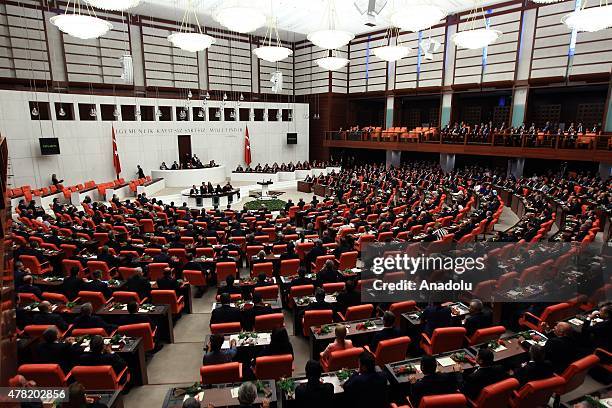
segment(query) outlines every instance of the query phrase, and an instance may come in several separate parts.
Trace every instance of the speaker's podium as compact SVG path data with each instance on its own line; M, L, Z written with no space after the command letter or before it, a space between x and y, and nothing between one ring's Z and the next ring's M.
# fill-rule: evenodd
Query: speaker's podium
M273 180L264 181L266 180L258 182L256 183L261 186L261 195L260 199L264 200L268 200L273 199L273 197L269 195L269 186L273 184Z

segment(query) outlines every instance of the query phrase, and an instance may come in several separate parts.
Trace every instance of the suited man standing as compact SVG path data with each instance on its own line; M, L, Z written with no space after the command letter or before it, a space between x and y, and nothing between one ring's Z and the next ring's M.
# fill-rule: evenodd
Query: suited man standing
M39 313L34 314L32 318L32 324L39 325L53 325L63 332L68 329L68 325L62 317L59 314L53 313L52 314L50 302L46 301L42 301L38 306Z
M503 366L494 364L494 352L488 348L483 348L478 351L476 360L479 366L474 372L469 375L464 377L464 383L462 389L462 391L468 398L473 400L477 398L481 390L489 385L499 382L509 377Z
M239 309L230 305L230 293L221 293L220 298L221 306L220 306L213 310L211 315L210 324L224 323L235 322L241 322L241 314Z

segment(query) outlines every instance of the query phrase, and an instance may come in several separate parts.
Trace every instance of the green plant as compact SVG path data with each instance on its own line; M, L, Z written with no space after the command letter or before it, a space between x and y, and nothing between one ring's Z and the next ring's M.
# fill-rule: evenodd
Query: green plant
M257 338L258 336L259 335L255 332L242 332L238 334L238 338L239 340L243 340L251 338Z
M276 199L266 200L262 200L258 199L258 200L251 201L244 204L244 209L249 210L259 210L263 208L272 211L277 211L285 209L286 202L282 200Z
M66 305L66 307L70 309L76 306L76 302L67 302Z
M295 391L296 385L294 380L290 378L286 378L288 379L281 379L278 383L280 389L286 393L289 394L293 393Z
M339 370L336 374L336 377L341 381L345 381L352 375L357 371L350 369L341 369L343 370Z
M408 375L415 374L417 371L416 367L412 364L404 364L406 365L402 365L394 367L394 371L395 375L401 376L404 375Z
M200 383L198 382L196 382L192 385L184 389L184 393L192 396L197 394L202 391L202 387Z

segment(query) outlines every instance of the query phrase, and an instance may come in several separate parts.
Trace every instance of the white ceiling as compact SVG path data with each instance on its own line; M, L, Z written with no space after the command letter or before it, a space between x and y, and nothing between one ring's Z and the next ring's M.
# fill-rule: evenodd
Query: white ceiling
M273 14L277 20L281 36L287 39L301 39L308 33L323 28L326 24L326 18L329 0L191 0L196 7L201 24L211 27L220 27L212 18L212 13L221 5L227 3L239 3L262 9L268 15ZM408 7L412 4L434 4L444 9L450 14L473 9L476 0L387 0L377 22L377 27L369 27L364 24L364 19L355 6L355 0L335 0L336 11L339 17L337 27L359 34L387 27L386 18L394 8ZM180 21L187 6L189 0L142 0L141 4L131 12L161 18ZM484 0L484 4L488 5L501 2L503 0ZM255 32L261 35L265 34L265 28ZM358 2L367 4L367 0L357 0ZM384 3L386 0L377 0L377 3Z

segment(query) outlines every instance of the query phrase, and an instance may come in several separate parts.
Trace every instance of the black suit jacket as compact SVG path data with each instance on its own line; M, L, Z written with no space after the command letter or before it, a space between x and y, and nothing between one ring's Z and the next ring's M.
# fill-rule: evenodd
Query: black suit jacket
M64 372L67 373L72 369L82 350L79 346L61 342L48 343L44 342L36 347L34 355L34 362L41 364L59 364Z
M492 319L491 314L487 311L481 311L483 312L468 315L464 323L464 327L465 327L467 331L466 335L469 337L473 335L475 331L484 328L492 326Z
M372 352L375 352L379 342L384 340L388 340L396 338L401 336L402 334L398 328L392 327L385 327L374 335L372 340L371 347Z
M213 324L222 323L237 322L241 322L241 314L239 309L235 307L228 305L221 305L221 306L213 310L211 316L210 323Z
M39 287L32 285L21 285L17 290L17 292L26 293L31 293L35 294L40 300L42 297L42 291Z
M136 324L141 323L149 323L151 330L154 330L156 326L153 320L147 315L138 313L123 315L119 318L118 323L119 326L124 325Z
M109 335L113 331L117 328L113 325L106 323L103 319L98 316L93 315L91 316L80 315L74 320L73 324L73 328L104 328Z
M245 311L242 321L243 328L246 330L252 330L254 326L255 320L256 317L262 315L269 314L273 312L271 306L267 305L254 305L253 307Z
M362 374L356 373L347 380L344 385L344 393L347 400L347 406L355 408L387 408L389 404L387 394L387 382L386 378L382 372L375 372Z
M533 361L529 361L528 363L523 366L519 368L514 372L514 376L519 382L521 386L522 386L529 382L539 380L545 379L550 377L554 375L552 364L548 361L537 363Z
M332 402L334 394L334 389L333 385L328 383L314 382L313 383L307 382L298 385L295 390L295 400L298 408L309 408L313 407L320 408L332 408L333 406Z
M40 312L33 315L32 320L32 324L39 325L55 325L59 330L64 331L68 328L68 324L65 321L59 314L53 313L44 313Z
M81 290L86 291L90 291L101 292L107 300L112 296L112 292L109 288L107 283L100 281L93 280L89 282L83 282L81 286Z
M151 284L147 278L136 275L134 275L128 279L126 283L126 290L129 291L137 292L140 298L149 297L151 290Z
M81 289L84 282L81 278L69 276L65 278L62 284L62 291L70 301L77 297L78 293Z
M487 367L481 367L469 375L465 377L462 391L467 397L473 400L477 398L481 390L487 386L499 382L509 377L502 365L494 365Z
M574 361L576 360L577 354L576 348L577 344L574 339L568 336L563 337L553 337L549 338L544 346L546 357L552 364L555 373L560 374Z
M113 368L116 374L118 374L126 367L126 363L118 354L114 353L110 353L95 354L91 352L87 352L82 354L79 358L79 365L88 366L94 366L111 365Z
M174 290L176 294L180 287L180 284L176 279L169 277L162 277L157 280L157 285L158 289L163 290Z
M439 373L437 372L433 374L425 376L410 386L410 400L413 407L418 407L423 396L441 394L449 394L457 392L458 379L456 373Z

